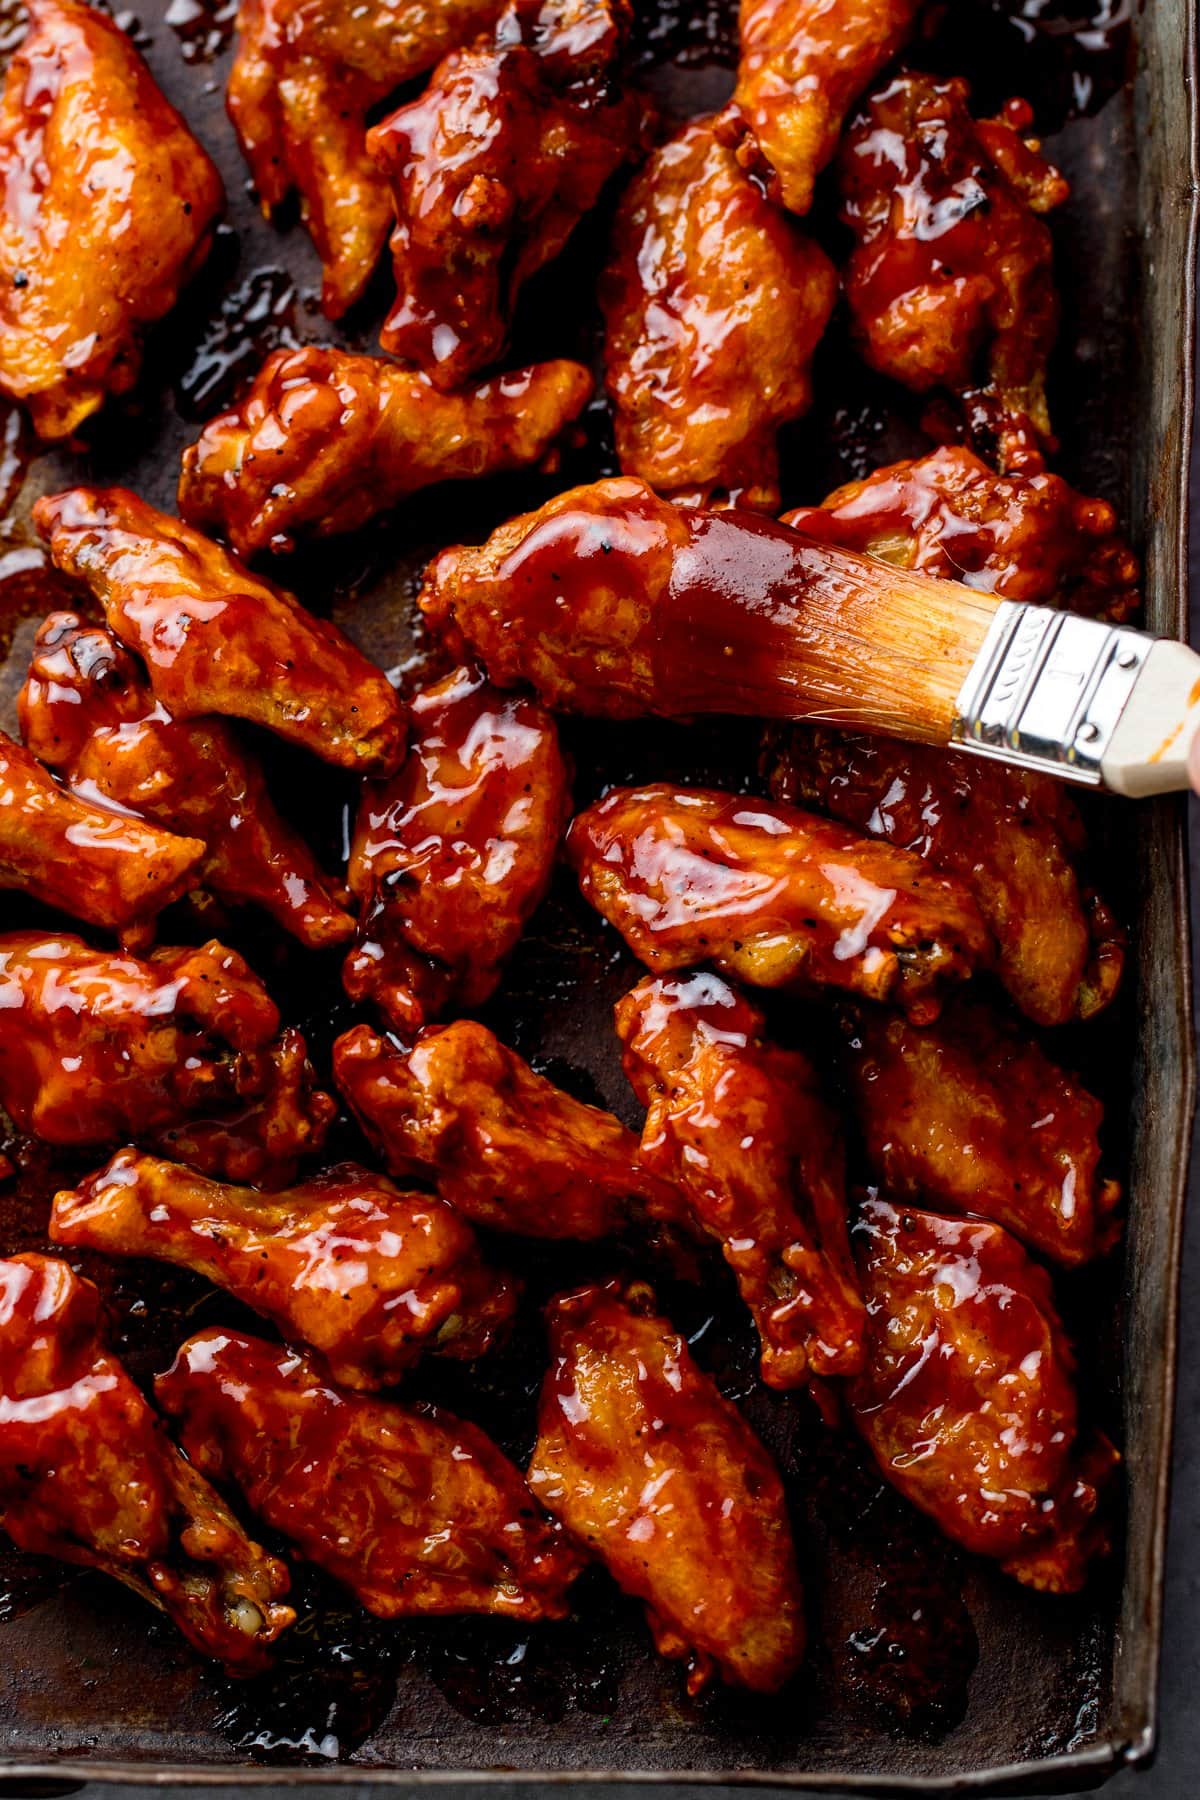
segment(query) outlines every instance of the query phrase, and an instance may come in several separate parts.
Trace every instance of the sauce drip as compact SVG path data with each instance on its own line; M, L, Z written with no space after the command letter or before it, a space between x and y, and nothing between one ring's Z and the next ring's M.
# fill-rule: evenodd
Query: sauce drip
M180 414L188 420L204 420L233 403L240 386L255 374L271 350L298 347L297 322L298 292L289 274L281 267L261 267L227 295L196 348L191 364L178 379L174 393Z
M237 0L172 0L163 20L177 36L184 61L190 65L209 62L222 55L232 39L238 7Z

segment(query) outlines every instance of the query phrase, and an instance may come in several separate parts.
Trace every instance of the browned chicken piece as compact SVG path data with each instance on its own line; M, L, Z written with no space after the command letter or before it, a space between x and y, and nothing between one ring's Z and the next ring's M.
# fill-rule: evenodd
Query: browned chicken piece
M579 415L592 393L591 375L577 362L553 361L514 371L456 395L440 394L425 376L376 358L313 345L270 355L247 393L234 408L209 422L197 442L185 452L179 492L179 513L191 523L223 533L242 556L291 550L302 537L348 532L364 525L423 487L542 463L567 425Z
M435 1179L441 1196L464 1217L490 1228L542 1239L599 1239L645 1221L683 1222L687 1209L674 1187L640 1166L637 1138L608 1112L580 1103L533 1070L480 1023L463 1020L423 1031L411 1051L400 1051L360 1024L334 1043L334 1080L392 1173Z
M1111 1548L1101 1500L1120 1460L1107 1438L1079 1436L1072 1352L1056 1311L1050 1278L1000 1226L906 1209L876 1197L867 1202L856 1235L869 1319L867 1369L848 1385L852 1415L886 1479L968 1551L995 1558L1017 1579L1050 1593L1070 1593L1084 1586L1090 1562Z
M468 41L496 18L502 0L375 0L367 6L355 0L241 0L237 18L238 46L229 81L227 105L265 213L272 214L294 189L324 269L322 304L327 316L337 318L361 295L382 252L392 218L387 183L365 150L367 115L397 87L428 70L449 50Z
M541 1512L520 1473L477 1427L426 1405L418 1410L338 1390L300 1353L233 1331L208 1330L190 1339L155 1385L159 1404L179 1423L181 1440L194 1463L214 1480L238 1485L257 1514L297 1545L303 1555L345 1584L368 1611L384 1619L453 1614L493 1614L523 1622L566 1617L569 1587L582 1564L556 1524Z
M197 873L205 886L224 901L257 903L310 949L344 942L353 932L353 920L338 903L307 845L277 814L261 771L226 724L214 718L178 721L154 698L141 665L106 626L86 623L71 613L52 613L39 629L29 675L18 700L25 744L83 800L98 797L151 824L188 829L207 849Z
M159 949L146 958L93 950L78 938L23 932L0 936L0 1101L19 1129L55 1146L101 1146L134 1136L232 1179L278 1184L289 1178L300 1155L319 1149L336 1109L329 1096L313 1088L303 1040L292 1028L279 1033L279 1011L240 956L214 942L199 949Z
M35 431L45 440L69 438L109 396L127 392L138 379L143 331L171 310L182 287L204 260L225 197L217 169L164 96L129 38L111 16L73 0L29 0L29 32L9 64L0 114L0 390L26 406Z
M197 1651L222 1663L231 1674L252 1675L268 1665L270 1646L294 1620L293 1610L281 1602L289 1587L285 1567L248 1537L225 1503L169 1442L152 1410L120 1363L103 1346L98 1291L59 1260L29 1253L0 1262L0 1526L22 1550L102 1570L166 1613Z
M126 1147L76 1188L54 1196L50 1240L64 1247L167 1261L193 1269L273 1321L285 1338L321 1352L335 1381L349 1387L369 1389L392 1385L427 1351L469 1361L485 1353L516 1308L518 1292L512 1282L487 1270L471 1228L439 1199L399 1189L384 1178L347 1163L328 1170L306 1184L271 1196L207 1179L175 1164Z
M616 1006L625 1072L647 1113L641 1148L642 1165L676 1185L688 1201L697 1225L720 1243L760 1334L762 1379L776 1389L794 1388L814 1375L847 1375L862 1368L865 1315L849 1245L844 1149L839 1121L820 1090L813 1067L804 1055L765 1042L763 1016L716 975L702 972L680 977L647 978Z
M206 845L199 839L180 836L78 798L61 787L30 753L0 731L0 889L19 889L41 902L100 926L120 930L150 917L197 885Z
M710 961L728 976L765 988L830 988L900 1005L918 1023L937 1017L946 985L963 980L992 958L988 932L965 885L934 871L919 857L849 831L835 822L757 798L660 784L617 789L576 818L567 837L567 852L585 896L620 933L633 953L656 974Z
M1111 1250L1119 1234L1120 1185L1100 1174L1102 1105L1073 1078L1053 1063L1036 1043L984 1003L957 1001L930 1028L915 1030L898 1016L862 1011L848 1028L848 1074L866 1154L882 1184L899 1199L995 1220L1043 1258L1071 1267Z
M570 1535L604 1563L622 1589L643 1601L659 1654L688 1664L688 1690L695 1694L718 1672L730 1684L776 1693L798 1669L804 1650L803 1602L782 1483L771 1458L737 1410L694 1363L684 1338L653 1311L654 1296L644 1285L609 1282L559 1296L548 1308L551 1363L542 1392L538 1439L527 1477L538 1501L563 1522Z
M472 1008L487 999L499 983L501 968L547 889L570 812L570 778L552 717L536 700L494 689L478 669L464 666L416 697L411 709L411 742L407 760L389 782L364 787L347 877L362 910L359 940L345 962L344 985L352 1000L373 1000L397 1029L410 1035L449 1004Z
M812 399L811 364L837 296L837 273L822 250L769 202L706 122L692 123L657 151L626 193L614 225L612 254L601 288L606 325L605 366L621 468L683 504L722 502L774 512L780 503L776 428L806 412Z
M628 0L511 0L492 35L450 55L437 67L425 92L370 130L367 148L391 183L397 224L390 240L398 295L380 336L383 348L424 370L439 387L451 392L503 354L517 297L527 280L560 253L579 220L593 209L611 175L641 150L645 104L621 76L622 53L633 13Z
M764 181L771 199L801 216L810 210L816 177L835 155L845 117L858 97L907 42L924 0L741 0L739 18L740 52L736 89L721 129L747 168Z
M1041 465L1041 451L1053 445L1045 388L1046 364L1059 324L1051 233L1041 217L1066 199L1069 184L1041 155L1038 141L1021 136L1032 125L1032 110L1022 101L1011 101L998 119L977 122L969 112L967 83L905 72L874 93L853 122L841 155L843 215L857 242L845 272L846 295L863 353L870 365L921 394L943 387L965 400L975 433L982 434L1001 470Z
M145 663L154 693L177 721L215 712L261 725L327 761L363 774L389 774L402 758L405 732L403 710L384 673L367 660L334 625L310 615L290 594L254 575L229 552L125 490L79 488L37 501L33 516L59 570L87 582L104 608L109 626Z

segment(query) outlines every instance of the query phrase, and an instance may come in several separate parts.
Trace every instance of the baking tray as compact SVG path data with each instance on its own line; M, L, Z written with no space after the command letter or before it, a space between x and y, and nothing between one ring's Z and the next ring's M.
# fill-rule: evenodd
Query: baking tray
M163 1622L109 1583L0 1555L0 1793L91 1780L325 1784L610 1779L765 1784L843 1793L1077 1789L1153 1754L1176 1343L1177 1275L1194 1084L1182 805L1164 801L1097 817L1103 880L1133 929L1128 987L1118 1016L1062 1053L1085 1057L1109 1104L1110 1155L1129 1183L1129 1226L1121 1259L1064 1287L1064 1308L1078 1330L1090 1406L1124 1443L1128 1499L1122 1547L1081 1598L1049 1601L958 1554L869 1473L857 1448L823 1431L805 1404L754 1387L754 1351L737 1306L666 1285L662 1297L724 1389L740 1399L786 1470L810 1597L814 1653L793 1689L773 1703L722 1692L689 1702L676 1670L655 1658L637 1611L596 1575L581 1582L576 1622L523 1633L488 1620L378 1627L304 1572L297 1592L302 1620L273 1680L242 1689L199 1664ZM1065 474L1116 503L1144 560L1148 624L1160 632L1186 633L1186 479L1191 411L1197 173L1193 7L1184 0L1112 1L1110 24L1083 37L1066 27L1100 0L1032 7L1019 0L953 0L936 58L972 79L981 107L1027 92L1075 194L1056 222L1065 329L1053 386ZM31 500L71 481L123 481L169 509L182 447L274 344L319 338L372 348L387 277L336 333L316 311L317 263L295 220L263 224L223 112L230 0L177 0L120 17L223 170L229 222L199 283L154 342L138 400L105 416L85 453L28 459L15 418L1 418L0 706L9 716L37 619L59 596L28 525ZM506 512L612 468L606 420L597 406L559 475L420 496L387 529L307 555L288 578L404 683L416 680L424 654L411 603L424 558L443 542L480 537ZM541 910L492 1010L499 1031L563 1084L630 1116L608 1014L634 973L564 881ZM920 445L915 411L848 362L835 332L818 365L815 412L787 435L787 500L815 500L837 481ZM752 784L756 747L750 726L568 728L582 804L603 780L665 775ZM700 111L728 91L733 5L645 0L638 59L665 105ZM189 1329L235 1315L190 1276L99 1265L128 1364L145 1380ZM514 358L595 351L592 297L605 220L597 217L524 304ZM514 1455L527 1453L541 1353L533 1323L507 1353L469 1376L446 1365L438 1396L484 1423ZM323 1060L340 1025L335 966L295 965L278 943L239 919L223 933L248 951ZM351 796L341 779L264 744L273 783L337 862ZM46 1167L0 1198L2 1248L37 1244L55 1171ZM598 1267L594 1246L581 1255L529 1253L534 1290ZM776 1009L776 1029L813 1039L823 1022L792 1005ZM0 47L19 37L19 13L0 6ZM5 923L28 916L5 896Z

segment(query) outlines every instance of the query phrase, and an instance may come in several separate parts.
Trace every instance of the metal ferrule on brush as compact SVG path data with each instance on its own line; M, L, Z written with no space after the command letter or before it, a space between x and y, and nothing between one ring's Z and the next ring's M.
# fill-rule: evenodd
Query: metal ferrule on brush
M1115 729L1155 640L1142 632L1036 606L1005 601L999 607L958 697L951 741L967 751L1092 787L1101 786L1101 768Z

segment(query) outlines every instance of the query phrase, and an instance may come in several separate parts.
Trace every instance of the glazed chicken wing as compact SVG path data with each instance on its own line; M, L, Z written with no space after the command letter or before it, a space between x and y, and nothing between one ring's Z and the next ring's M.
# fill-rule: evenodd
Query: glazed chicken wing
M224 901L259 904L308 948L319 949L345 941L353 932L353 921L338 903L307 845L277 814L260 769L224 722L213 718L177 721L153 695L139 662L105 625L87 624L71 613L52 613L39 629L29 675L18 701L25 744L81 798L97 795L153 825L186 828L207 847L197 873L205 886Z
M681 1221L686 1211L676 1189L640 1166L637 1138L608 1113L579 1102L534 1071L481 1024L466 1020L423 1030L411 1052L398 1051L361 1025L340 1037L334 1047L334 1072L339 1088L393 1173L436 1178L440 1195L464 1217L491 1228L546 1239L594 1239L619 1233L637 1220Z
M57 1245L174 1262L193 1269L273 1321L285 1337L321 1351L335 1380L351 1388L391 1386L426 1350L468 1360L483 1354L516 1308L517 1292L512 1283L485 1268L473 1232L442 1201L426 1195L401 1192L385 1179L349 1164L333 1167L306 1184L271 1196L205 1179L178 1165L126 1147L74 1190L59 1191L53 1203L49 1235Z
M845 1375L862 1366L864 1314L849 1245L844 1156L839 1121L823 1097L807 1057L765 1042L763 1016L717 976L704 972L683 977L646 979L617 1005L616 1021L626 1075L647 1112L640 1154L645 1167L678 1185L700 1227L719 1241L762 1339L762 1379L777 1389L798 1387L808 1374Z
M111 629L145 663L154 692L176 720L215 712L259 724L330 762L364 774L389 773L399 762L405 741L402 708L385 676L332 625L309 614L288 593L253 575L224 549L125 490L79 488L37 501L33 517L59 569L86 582L103 605Z
M963 398L1001 470L1040 464L1040 450L1053 442L1045 391L1046 364L1057 330L1058 302L1053 278L1051 233L1041 217L1066 199L1068 184L1040 155L1037 141L1021 137L1033 121L1026 103L1014 100L995 121L971 118L966 83L905 72L870 96L847 135L841 159L843 214L857 241L845 273L846 294L859 341L870 365L920 393L943 387Z
M485 1612L525 1622L565 1617L568 1590L581 1565L556 1524L541 1512L520 1473L477 1427L427 1406L417 1410L338 1390L301 1354L239 1333L211 1330L189 1339L155 1387L161 1406L179 1422L181 1440L193 1462L213 1479L238 1485L257 1514L352 1591L366 1609L382 1619Z
M139 375L142 331L171 311L181 288L204 260L224 197L218 170L163 96L130 39L110 15L72 0L30 0L28 34L9 65L0 118L0 390L26 406L35 430L44 439L68 438L110 395L129 391Z
M0 936L0 1101L19 1129L55 1146L100 1146L136 1136L232 1179L277 1183L287 1178L300 1155L319 1148L336 1109L328 1095L313 1089L302 1037L292 1029L279 1033L279 1011L239 955L213 942L200 949L159 949L145 959L93 950L78 938L25 932Z
M623 199L614 227L612 256L601 289L606 324L605 365L621 468L682 503L721 501L775 512L780 498L776 428L806 411L811 403L811 363L837 296L837 274L822 250L772 205L705 121L689 125L654 154Z
M656 974L710 961L731 977L765 988L832 988L899 1004L919 1023L937 1016L945 985L965 979L991 959L988 932L965 885L931 870L921 859L792 807L714 791L657 784L638 789L618 788L576 818L567 837L567 852L585 896L620 933L633 953Z
M220 1497L171 1445L145 1399L101 1339L99 1292L62 1262L36 1254L0 1261L0 1526L22 1550L102 1570L166 1613L193 1646L234 1674L250 1675L267 1665L269 1647L295 1618L281 1600L289 1585L284 1567L250 1539Z
M503 964L547 888L570 811L569 777L552 716L534 700L492 688L476 668L460 668L415 698L411 711L411 742L407 761L390 781L363 789L347 879L363 910L359 941L346 960L344 982L351 999L375 1001L399 1031L413 1032L449 1003L478 1006L495 990Z
M492 35L450 55L437 67L426 91L371 130L367 141L370 152L391 183L397 222L391 240L398 296L380 336L384 349L416 365L449 392L502 355L518 293L529 277L556 257L617 168L639 151L643 127L643 101L621 78L621 58L631 16L630 0L512 0Z
M1017 1579L1049 1592L1074 1592L1084 1584L1090 1560L1107 1552L1110 1540L1100 1501L1120 1458L1105 1438L1079 1438L1072 1354L1055 1308L1050 1278L1000 1226L904 1209L877 1198L866 1204L856 1235L869 1319L867 1368L848 1387L852 1413L884 1476L956 1541L974 1553L996 1558Z
M425 376L373 357L315 345L272 353L240 403L208 423L198 441L185 452L179 492L180 515L195 525L221 531L242 556L291 550L299 537L347 532L365 524L424 486L538 465L591 397L592 378L581 365L566 361L545 362L498 377L460 394L440 394Z
M804 1646L802 1599L783 1487L774 1463L737 1410L694 1363L685 1340L655 1312L648 1288L608 1283L561 1296L548 1309L551 1361L542 1394L538 1438L528 1476L534 1494L578 1542L600 1558L622 1588L643 1601L659 1654L688 1662L690 1692L698 1692L718 1670L727 1682L768 1693L779 1690L800 1665Z

